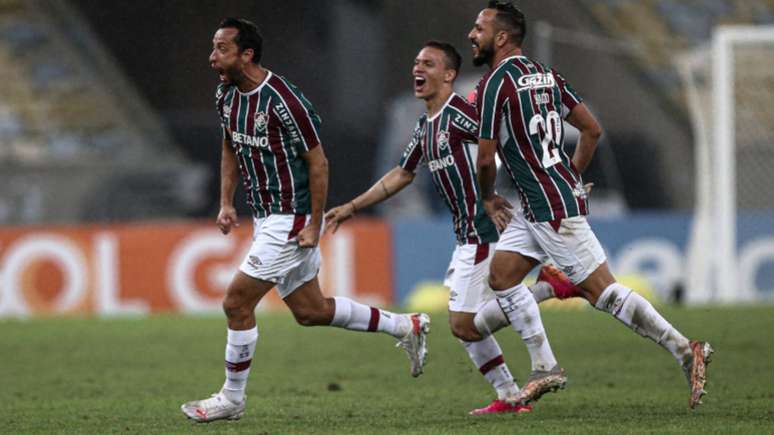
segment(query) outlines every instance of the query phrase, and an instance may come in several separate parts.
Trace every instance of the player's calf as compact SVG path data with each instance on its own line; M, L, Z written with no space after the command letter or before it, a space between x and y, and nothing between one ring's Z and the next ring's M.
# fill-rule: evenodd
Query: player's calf
M334 303L332 298L327 298L317 305L294 305L290 306L291 311L297 323L302 326L325 326L330 325L334 315Z

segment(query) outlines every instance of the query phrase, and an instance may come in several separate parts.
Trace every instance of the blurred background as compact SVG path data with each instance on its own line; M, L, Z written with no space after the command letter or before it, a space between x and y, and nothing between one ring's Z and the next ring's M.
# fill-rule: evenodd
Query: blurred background
M263 65L297 84L323 117L323 144L332 169L328 207L348 201L397 164L423 104L413 98L411 68L418 49L428 38L453 42L465 59L457 91L467 96L485 70L471 66L468 33L485 1L294 0L253 2L217 1L0 0L0 317L66 313L138 314L156 311L217 312L224 289L249 244L249 213L239 192L236 202L245 221L237 236L221 237L212 224L218 206L220 135L213 102L217 76L207 65L213 33L222 17L237 16L256 21L264 36ZM633 287L662 302L704 304L767 301L774 296L774 113L774 0L528 0L516 2L529 19L525 54L560 70L596 114L606 132L585 179L594 182L591 224L608 252L613 270ZM412 187L381 206L367 211L333 237L324 238L322 281L328 293L350 295L380 304L445 307L447 295L440 285L454 245L451 220L422 171ZM569 131L566 146L571 154L576 135ZM281 304L273 298L262 305L268 310Z

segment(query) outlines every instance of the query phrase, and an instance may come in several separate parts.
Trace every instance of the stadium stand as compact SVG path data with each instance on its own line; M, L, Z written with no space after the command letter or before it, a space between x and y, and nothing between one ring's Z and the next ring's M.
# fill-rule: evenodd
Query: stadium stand
M658 84L671 101L684 109L684 99L681 82L673 63L674 54L692 49L709 41L714 26L725 24L774 24L774 0L652 0L635 1L621 0L585 0L584 3L598 22L614 37L630 41L639 48L635 57L639 67L649 80Z
M150 217L180 216L198 205L204 174L183 157L150 107L145 104L76 12L64 2L40 0L31 1L0 0L0 164L7 181L0 188L0 223L37 223L57 221L130 219L135 216Z

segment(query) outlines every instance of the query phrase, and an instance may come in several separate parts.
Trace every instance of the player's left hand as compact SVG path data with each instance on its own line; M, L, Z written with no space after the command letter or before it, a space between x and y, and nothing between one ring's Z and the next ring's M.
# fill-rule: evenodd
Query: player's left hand
M319 225L310 223L301 230L298 235L296 239L298 241L299 247L304 248L312 248L317 246L319 239L321 230Z
M490 218L495 224L498 232L504 231L513 216L510 210L514 207L505 199L499 195L495 195L490 198L482 201L485 209Z
M330 233L335 234L341 224L355 215L355 205L351 202L344 205L335 207L327 212L324 216L326 224L326 233Z

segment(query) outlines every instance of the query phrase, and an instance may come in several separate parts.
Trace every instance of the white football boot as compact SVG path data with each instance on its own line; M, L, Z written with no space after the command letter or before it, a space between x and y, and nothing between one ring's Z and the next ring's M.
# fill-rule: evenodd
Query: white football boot
M198 422L209 422L220 419L237 420L241 418L244 414L246 399L239 403L234 403L230 401L220 392L211 395L211 397L207 399L187 402L181 406L182 412L189 418Z
M430 317L426 314L421 313L408 315L412 326L408 334L397 343L396 347L402 347L407 353L411 363L411 376L416 377L422 374L427 354L427 335L430 329Z

